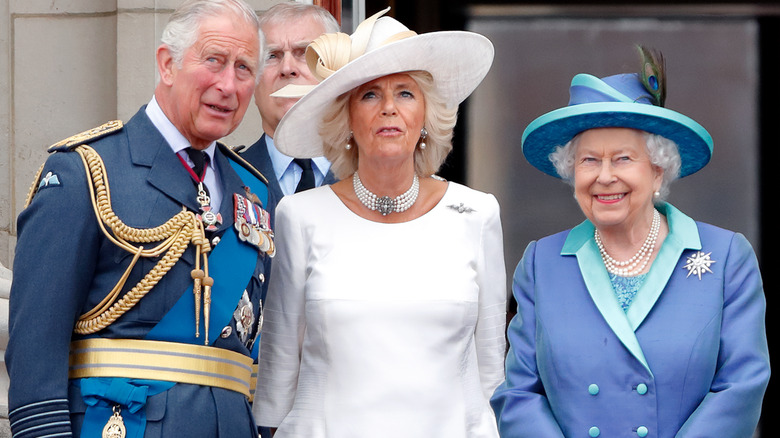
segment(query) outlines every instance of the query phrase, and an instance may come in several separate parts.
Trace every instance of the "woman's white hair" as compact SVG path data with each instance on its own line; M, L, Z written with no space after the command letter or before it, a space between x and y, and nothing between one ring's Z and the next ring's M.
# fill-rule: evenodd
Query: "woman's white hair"
M201 20L206 17L215 16L225 11L231 11L244 20L258 31L258 38L260 38L260 23L254 10L243 0L187 0L174 11L162 33L161 42L167 46L176 66L180 68L185 52L198 40Z
M425 116L424 127L427 133L425 150L416 147L414 153L415 173L419 176L430 176L437 172L452 149L453 130L457 120L457 107L449 109L434 86L435 79L428 73L423 71L406 72L418 85L423 93L425 104ZM331 162L331 169L338 178L343 179L353 174L358 169L359 155L357 144L346 150L346 142L355 142L351 137L349 125L349 111L348 107L350 98L356 91L358 87L337 97L325 110L319 130L323 143L324 156Z
M666 199L669 193L671 183L679 177L681 166L681 159L677 144L665 137L644 131L640 131L644 134L647 150L651 164L657 166L663 170L663 179L659 190L660 195L655 201L660 202ZM574 171L576 147L580 137L581 132L563 146L558 146L548 157L562 179L572 185L574 181Z

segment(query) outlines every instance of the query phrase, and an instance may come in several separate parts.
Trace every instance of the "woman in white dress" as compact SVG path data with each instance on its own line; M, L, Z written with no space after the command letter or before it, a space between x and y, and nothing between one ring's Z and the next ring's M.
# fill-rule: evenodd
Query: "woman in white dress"
M364 21L352 36L325 33L307 48L308 65L323 81L309 91L291 87L280 90L276 96L304 96L289 110L276 131L275 142L280 151L295 157L327 156L341 182L283 198L276 209L276 254L266 303L254 410L259 425L276 428L276 437L369 437L499 437L489 398L504 376L506 281L498 201L492 196L433 176L451 149L451 139L458 105L479 85L492 64L493 46L484 36L468 32L438 32L418 35L390 17L380 17L386 10Z

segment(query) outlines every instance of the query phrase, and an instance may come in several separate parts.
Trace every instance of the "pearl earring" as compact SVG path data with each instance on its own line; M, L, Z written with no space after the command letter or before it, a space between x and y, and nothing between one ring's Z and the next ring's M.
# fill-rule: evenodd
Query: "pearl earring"
M353 137L352 131L350 131L350 134L347 140L345 147L346 150L350 150L352 146L351 141Z
M660 198L661 194L660 191L655 191L653 195L655 199L656 199Z
M419 146L421 150L425 150L426 146L427 146L425 142L426 139L428 134L426 129L423 127L421 130L421 136L419 142Z

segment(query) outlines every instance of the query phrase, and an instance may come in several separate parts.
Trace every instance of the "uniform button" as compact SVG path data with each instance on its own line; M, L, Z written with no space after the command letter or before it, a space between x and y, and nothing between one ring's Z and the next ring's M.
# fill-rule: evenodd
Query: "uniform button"
M597 437L600 435L600 431L598 427L594 426L589 429L589 436L593 438Z
M599 392L599 386L596 384L590 384L588 388L589 395L590 394L596 396Z
M219 236L217 236L212 239L212 246L217 246L220 241L221 240Z
M648 429L644 426L639 426L641 427L638 427L636 432L639 437L646 437L648 433Z
M261 274L258 274L258 278L261 283L264 283L265 281L265 277L263 273L259 273Z
M640 383L636 388L637 392L641 395L645 395L647 393L648 389L647 385L643 383Z
M224 327L221 333L221 337L224 339L229 337L232 333L232 329L231 326L227 326L225 327Z

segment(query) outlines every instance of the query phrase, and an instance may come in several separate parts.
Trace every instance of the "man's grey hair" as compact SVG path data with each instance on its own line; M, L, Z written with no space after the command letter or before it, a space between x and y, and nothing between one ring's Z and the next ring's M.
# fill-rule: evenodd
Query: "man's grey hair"
M335 33L340 31L340 27L337 21L330 12L320 6L290 1L275 5L259 15L260 31L260 46L261 60L260 71L262 71L266 60L268 56L268 49L262 29L269 24L274 24L285 23L300 19L306 16L310 16L320 23L324 29L324 33Z
M260 22L254 10L244 0L186 0L174 11L162 33L161 42L167 46L177 67L180 67L185 53L198 40L201 20L206 17L219 15L227 10L234 13L256 29L260 39Z

